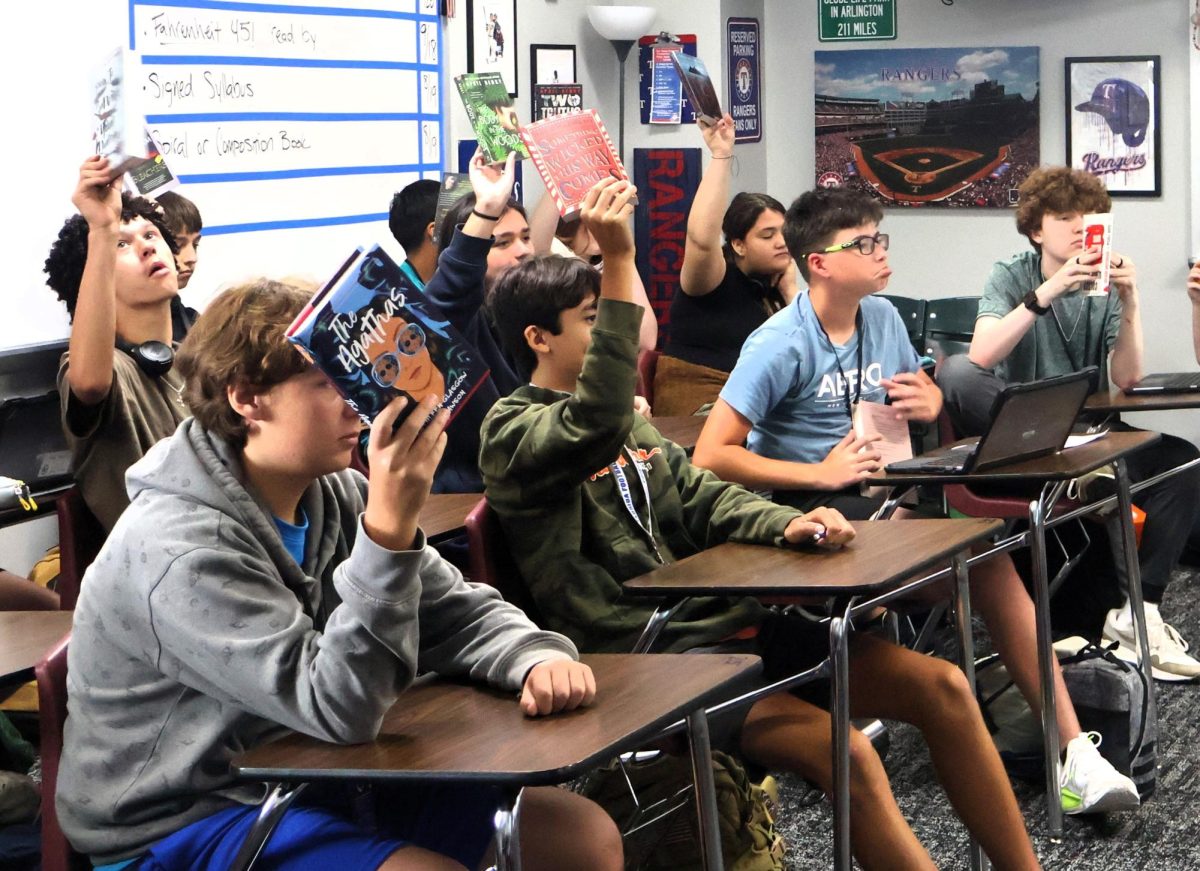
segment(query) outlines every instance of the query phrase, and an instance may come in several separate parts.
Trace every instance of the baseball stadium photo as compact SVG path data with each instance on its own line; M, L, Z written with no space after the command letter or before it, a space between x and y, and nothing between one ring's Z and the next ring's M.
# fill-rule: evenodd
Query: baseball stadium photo
M899 49L816 52L815 74L816 181L817 185L857 187L895 206L1008 207L1016 202L1016 187L1039 164L1039 55L1036 47L966 49Z

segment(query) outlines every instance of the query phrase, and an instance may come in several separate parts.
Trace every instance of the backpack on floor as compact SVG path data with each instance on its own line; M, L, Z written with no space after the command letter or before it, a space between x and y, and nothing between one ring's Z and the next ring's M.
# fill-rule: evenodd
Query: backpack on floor
M695 814L690 757L660 754L648 762L629 761L616 763L589 776L582 793L597 802L612 816L625 837L625 866L627 870L701 871L700 838ZM769 776L762 786L751 782L742 766L729 755L714 750L712 760L724 865L730 871L784 871L784 841L775 828L773 782Z
M1117 770L1133 779L1143 801L1153 793L1156 785L1156 724L1149 714L1149 696L1142 671L1118 658L1109 650L1073 636L1055 644L1065 683L1083 730L1099 732L1104 738L1098 750ZM1042 776L1042 739L1040 722L1013 683L999 657L994 654L976 662L977 693L984 719L1003 760L1013 775L1031 778Z

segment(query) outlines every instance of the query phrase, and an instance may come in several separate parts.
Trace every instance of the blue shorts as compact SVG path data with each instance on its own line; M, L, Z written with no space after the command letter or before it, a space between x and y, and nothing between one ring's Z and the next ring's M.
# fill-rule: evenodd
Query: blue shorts
M494 815L499 803L499 793L490 787L467 784L380 787L371 792L368 808L347 789L331 789L311 798L306 793L284 814L254 867L266 871L307 871L314 868L335 868L341 871L374 871L396 850L412 844L450 857L472 870L480 865L494 833ZM130 871L174 871L230 867L258 814L258 807L236 806L202 819L157 842L130 867Z

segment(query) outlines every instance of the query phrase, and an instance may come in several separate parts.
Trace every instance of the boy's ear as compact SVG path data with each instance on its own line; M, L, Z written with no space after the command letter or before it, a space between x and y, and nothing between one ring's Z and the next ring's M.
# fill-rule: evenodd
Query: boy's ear
M545 331L540 327L530 324L524 329L523 334L528 346L537 354L543 354L548 353L550 349L545 336Z
M425 238L431 245L435 244L434 238L435 232L435 223L431 220L425 229Z
M265 420L267 413L265 398L265 393L253 389L243 381L232 385L227 386L227 399L232 409L249 423Z
M818 253L811 253L805 256L810 275L818 275L823 277L827 277L829 273L826 267L826 255Z

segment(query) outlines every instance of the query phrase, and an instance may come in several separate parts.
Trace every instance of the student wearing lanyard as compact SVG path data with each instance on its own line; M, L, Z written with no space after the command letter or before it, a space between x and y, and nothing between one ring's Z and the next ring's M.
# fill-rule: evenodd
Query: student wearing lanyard
M809 289L751 335L698 440L693 462L747 487L774 489L776 501L809 511L824 504L855 520L868 518L882 501L860 493L860 483L879 468L880 456L869 439L856 436L852 424L855 404L888 402L899 418L929 423L937 418L943 401L938 387L922 371L899 314L888 301L873 295L885 289L891 275L888 257L889 236L879 231L882 208L865 194L840 188L815 190L799 197L786 213L784 234ZM971 570L972 601L1023 696L1036 711L1040 706L1033 605L1007 553L977 564ZM1062 778L1064 812L1076 813L1138 806L1138 794L1132 782L1114 770L1082 732L1056 663L1055 684L1060 740L1068 750Z
M983 293L969 355L948 358L938 375L946 394L947 408L962 435L980 434L987 425L991 402L1007 383L1030 381L1098 365L1102 374L1100 388L1129 386L1143 375L1143 341L1136 267L1129 256L1115 251L1110 255L1110 292L1096 297L1081 291L1083 282L1094 282L1099 269L1100 250L1083 248L1083 214L1109 212L1112 200L1100 180L1088 173L1060 166L1037 169L1022 183L1016 216L1018 230L1028 238L1032 249L994 265ZM1137 494L1137 504L1147 515L1138 551L1155 678L1180 682L1200 677L1200 662L1189 653L1189 645L1161 615L1159 607L1185 545L1200 546L1200 535L1194 530L1200 469L1194 468L1167 478ZM1158 445L1125 458L1130 478L1135 483L1173 469L1200 456L1193 444L1165 433ZM1118 655L1131 660L1138 650L1128 600L1103 617L1103 639L1119 643ZM1116 590L1115 574L1102 578L1115 604L1125 597ZM1087 580L1092 590L1098 586L1094 577ZM1110 426L1129 429L1118 420Z

